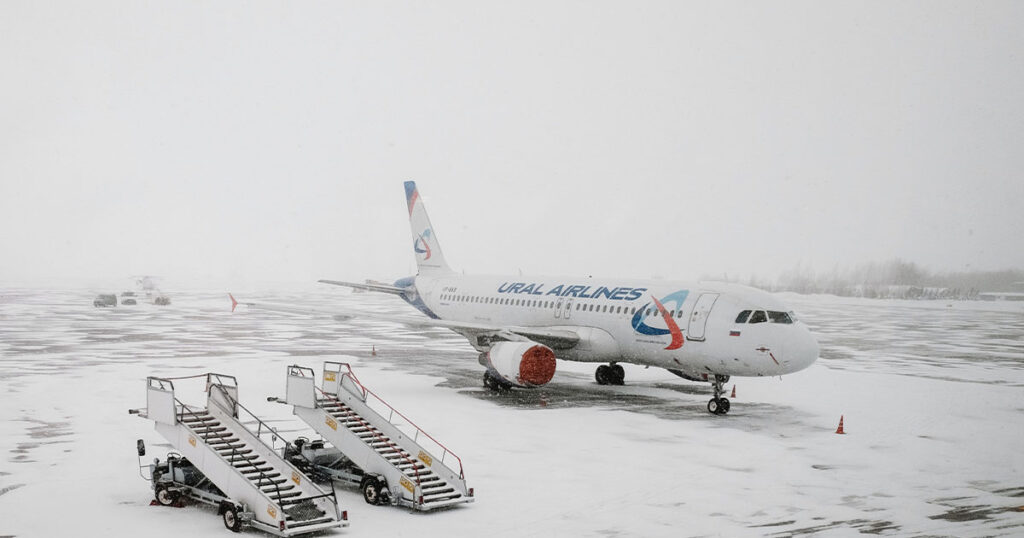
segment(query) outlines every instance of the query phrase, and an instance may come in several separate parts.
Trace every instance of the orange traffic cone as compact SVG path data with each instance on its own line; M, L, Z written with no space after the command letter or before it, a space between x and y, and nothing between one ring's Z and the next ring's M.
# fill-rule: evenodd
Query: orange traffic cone
M373 345L372 348L371 352L371 356L377 356L377 353L375 349L375 345Z
M838 427L835 433L838 434L845 434L844 427L844 418L841 414L841 416Z
M736 398L736 387L734 384L730 398Z

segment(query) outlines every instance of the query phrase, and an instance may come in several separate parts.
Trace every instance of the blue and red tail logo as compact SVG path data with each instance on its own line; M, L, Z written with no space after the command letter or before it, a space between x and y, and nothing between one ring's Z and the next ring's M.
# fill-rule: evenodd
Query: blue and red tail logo
M681 290L666 296L659 301L653 294L651 298L656 309L664 321L666 328L652 327L646 323L651 302L641 307L633 317L631 323L634 330L642 334L653 336L671 335L671 341L665 350L673 350L682 347L684 343L684 337L671 312L664 307L665 303L671 304L676 312L680 311L688 295L688 290ZM654 316L653 312L649 315Z
M418 254L424 254L424 260L430 259L431 255L431 250L429 246L428 240L431 236L432 232L430 228L426 228L414 241L414 251Z
M405 191L407 200L407 204L410 217L412 215L416 202L419 198L418 191L414 182L412 181L406 181L404 184Z

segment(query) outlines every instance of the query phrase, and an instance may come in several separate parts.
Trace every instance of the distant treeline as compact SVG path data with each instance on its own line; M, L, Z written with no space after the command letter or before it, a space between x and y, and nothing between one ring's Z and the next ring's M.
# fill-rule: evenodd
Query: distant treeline
M1024 292L1024 271L1015 269L998 271L971 271L939 273L929 271L912 262L896 259L879 263L875 262L844 269L838 267L826 272L819 272L801 265L782 274L774 281L752 277L749 282L752 286L771 291L790 291L805 294L817 293L856 297L910 299L979 299L979 294L998 292Z

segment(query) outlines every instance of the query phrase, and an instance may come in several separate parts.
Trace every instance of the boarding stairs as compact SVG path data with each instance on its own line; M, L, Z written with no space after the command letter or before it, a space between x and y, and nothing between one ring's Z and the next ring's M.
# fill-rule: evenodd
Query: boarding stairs
M205 408L187 405L176 398L172 379L149 377L147 381L147 408L139 414L155 421L157 431L212 482L227 498L243 507L244 511L251 514L251 525L280 536L292 536L348 525L347 516L338 509L333 490L326 492L279 455L278 451L273 445L281 436L237 401L238 388L234 377L216 374L206 374L207 404Z
M286 403L293 405L293 412L367 475L383 477L391 502L423 511L474 501L473 489L467 487L460 458L359 382L348 364L328 361L324 364L322 387L316 388L313 369L293 365L288 368Z

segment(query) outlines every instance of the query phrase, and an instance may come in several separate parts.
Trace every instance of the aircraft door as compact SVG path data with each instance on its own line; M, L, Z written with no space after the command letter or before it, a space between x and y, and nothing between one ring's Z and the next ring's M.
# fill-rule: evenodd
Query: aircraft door
M556 301L554 311L554 317L556 318L560 318L562 309L563 300L560 298Z
M709 314L719 294L715 293L703 293L698 298L689 319L687 334L687 339L697 341L703 341L705 338L705 329Z
M572 310L573 302L573 298L566 299L565 306L563 317L565 319L570 319Z

